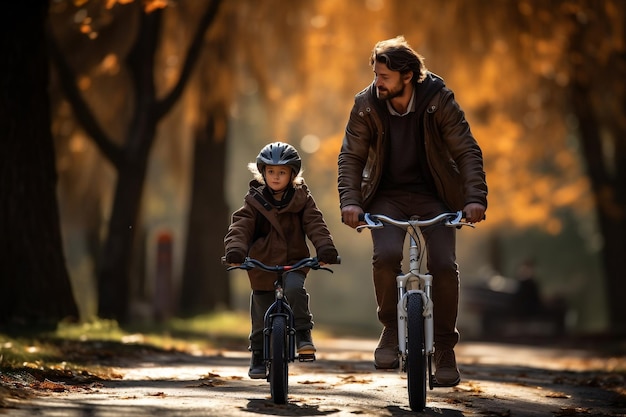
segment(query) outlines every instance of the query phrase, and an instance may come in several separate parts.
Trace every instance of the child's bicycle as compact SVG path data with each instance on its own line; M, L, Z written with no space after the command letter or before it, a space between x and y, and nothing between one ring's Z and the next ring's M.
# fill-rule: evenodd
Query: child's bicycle
M285 404L288 396L288 364L296 359L295 350L295 330L293 313L283 293L283 280L285 275L290 272L305 268L310 268L314 270L325 270L333 273L331 269L320 265L316 258L304 258L293 265L279 266L268 266L257 260L247 257L242 264L230 267L226 270L240 269L249 270L255 268L277 273L277 279L274 284L275 288L275 300L265 313L264 324L264 341L263 352L265 364L268 369L267 378L270 384L271 396L275 404ZM315 361L315 353L310 354L298 354L298 361Z
M367 224L357 226L356 230L360 232L363 228L376 229L391 225L404 229L410 236L409 257L409 271L396 277L398 292L397 317L398 323L398 336L401 370L407 373L407 381L410 410L423 412L426 405L426 385L431 389L438 386L449 386L437 383L432 371L432 359L434 352L433 310L432 291L433 276L429 273L420 273L420 258L422 250L422 232L420 228L446 226L450 227L475 226L463 220L463 212L454 213L444 213L427 220L412 219L403 221L397 220L384 215L379 215L366 213L359 219Z

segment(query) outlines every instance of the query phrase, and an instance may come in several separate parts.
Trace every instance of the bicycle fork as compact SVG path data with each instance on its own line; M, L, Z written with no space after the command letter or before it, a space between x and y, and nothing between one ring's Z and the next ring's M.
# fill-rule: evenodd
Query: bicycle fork
M407 295L415 293L420 294L423 300L424 310L423 312L425 345L423 355L428 356L434 354L434 338L433 315L432 290L432 282L433 278L431 274L419 274L419 253L417 243L415 237L410 234L409 261L409 272L405 274L397 276L398 301L397 307L399 350L402 358L402 363L405 364L407 355L407 320L408 316L407 309Z
M286 333L287 339L286 352L289 362L293 362L295 359L295 326L293 313L290 307L284 298L283 290L282 286L278 285L275 290L275 301L268 309L265 314L264 321L264 358L266 362L270 361L270 345L273 319L277 316L283 316L287 325Z

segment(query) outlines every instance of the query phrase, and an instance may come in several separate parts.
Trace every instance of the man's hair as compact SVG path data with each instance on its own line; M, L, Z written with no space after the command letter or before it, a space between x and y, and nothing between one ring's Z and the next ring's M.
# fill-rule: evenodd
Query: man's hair
M404 36L401 35L391 39L380 41L374 46L370 59L370 65L373 67L376 62L385 63L390 70L399 72L402 74L413 72L413 82L418 83L422 82L426 76L427 69L424 63L424 58L419 54L409 45Z

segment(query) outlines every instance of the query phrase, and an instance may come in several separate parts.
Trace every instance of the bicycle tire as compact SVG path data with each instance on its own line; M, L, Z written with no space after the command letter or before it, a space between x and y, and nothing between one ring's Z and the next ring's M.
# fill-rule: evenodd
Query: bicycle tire
M286 404L288 393L288 369L287 338L287 327L286 318L281 315L277 315L272 319L270 339L270 353L271 359L269 377L271 396L275 404Z
M426 387L427 383L426 376L427 363L425 351L424 317L423 314L423 300L421 294L417 293L409 293L407 297L407 362L406 366L409 403L411 410L420 412L424 410L426 406Z

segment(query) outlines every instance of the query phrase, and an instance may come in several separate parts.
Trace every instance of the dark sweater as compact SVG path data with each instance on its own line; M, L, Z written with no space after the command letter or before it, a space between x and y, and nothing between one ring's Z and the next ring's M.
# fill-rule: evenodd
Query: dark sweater
M435 193L435 186L428 164L424 147L423 129L422 122L425 109L429 99L440 88L429 88L422 84L416 84L415 89L415 110L403 116L395 115L388 113L389 123L388 148L381 181L381 190L402 190L420 193Z

